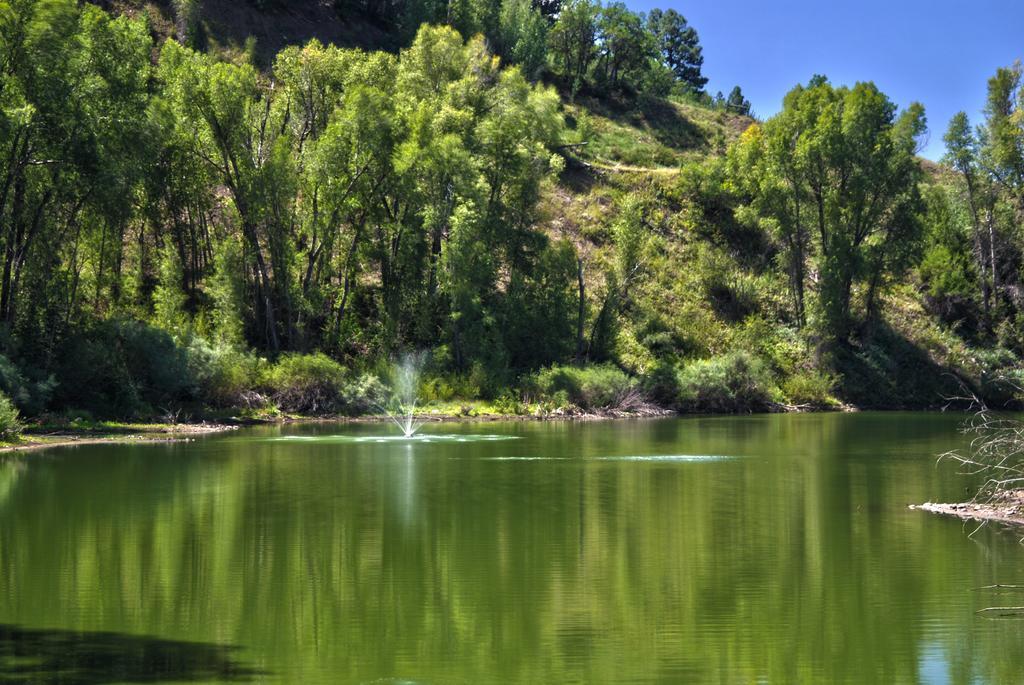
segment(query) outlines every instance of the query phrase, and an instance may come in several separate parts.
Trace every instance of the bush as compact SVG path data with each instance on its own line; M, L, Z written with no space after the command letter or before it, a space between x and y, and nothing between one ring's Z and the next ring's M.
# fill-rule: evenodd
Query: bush
M435 375L425 378L420 382L419 393L419 398L422 403L439 402L450 402L457 399L471 399L479 397L481 392L481 383L486 383L487 379L482 372L482 367L475 365L473 373L458 375L451 374Z
M0 439L7 441L13 440L21 433L22 427L19 417L19 413L13 402L6 395L0 394Z
M320 352L312 354L284 354L266 374L265 384L271 392L273 400L281 410L288 412L311 413L315 414L336 410L342 405L342 399L345 386L345 369L337 362Z
M339 410L345 413L353 414L364 413L376 407L383 405L387 398L388 390L376 375L367 373L345 383L341 389Z
M677 407L679 403L681 390L678 370L674 364L665 360L660 360L650 372L645 375L642 381L643 390L652 401L663 407Z
M0 391L7 395L22 412L33 416L42 413L48 404L57 383L54 377L29 370L27 374L7 357L0 354Z
M100 416L131 417L154 415L155 410L190 398L195 385L191 375L185 350L177 346L167 333L142 322L130 320L109 320L71 338L61 351L57 376L61 379L56 398L60 406L72 406L86 409Z
M636 388L636 382L625 373L611 364L585 367L561 366L554 366L536 373L527 383L528 387L546 399L553 399L561 393L572 403L583 409L613 408Z
M266 372L267 361L253 354L224 344L212 344L204 338L194 337L187 347L189 372L195 385L194 395L213 407L238 407L253 408L265 404L265 399L257 390L261 378Z
M691 362L682 369L679 376L679 406L685 410L697 412L721 412L740 413L766 410L771 407L771 379L763 363L758 359L744 352L738 352L705 360Z
M514 393L510 391L506 391L494 400L494 408L498 413L509 416L514 415L519 416L529 413L529 405L521 401L519 397Z
M789 404L821 408L834 404L832 394L836 381L832 375L812 370L800 370L787 378L783 383L781 389Z

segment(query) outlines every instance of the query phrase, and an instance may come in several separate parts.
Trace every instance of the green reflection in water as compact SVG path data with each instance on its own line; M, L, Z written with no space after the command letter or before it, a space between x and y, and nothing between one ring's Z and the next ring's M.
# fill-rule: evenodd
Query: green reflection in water
M50 630L75 635L149 636L167 645L195 644L206 655L233 644L232 663L260 682L344 683L409 681L431 683L684 682L1015 683L1024 665L1024 632L1020 623L981 620L974 610L999 599L973 590L986 584L1024 581L1024 551L1014 535L986 529L969 539L960 523L907 510L908 503L963 498L968 484L934 456L961 443L955 415L861 414L720 418L594 423L502 423L427 427L452 439L375 443L381 426L315 426L257 430L185 444L73 448L0 461L0 625L19 626L12 636ZM16 682L11 648L0 639L0 682ZM478 434L512 439L471 441Z

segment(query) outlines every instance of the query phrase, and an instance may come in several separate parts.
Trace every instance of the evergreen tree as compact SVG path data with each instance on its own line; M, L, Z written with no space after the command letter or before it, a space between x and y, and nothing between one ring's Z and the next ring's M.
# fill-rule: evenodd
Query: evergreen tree
M649 29L656 39L661 58L685 89L691 92L702 92L708 80L700 74L703 63L702 50L696 30L688 24L685 18L673 9L666 10L654 9L648 14L647 21Z

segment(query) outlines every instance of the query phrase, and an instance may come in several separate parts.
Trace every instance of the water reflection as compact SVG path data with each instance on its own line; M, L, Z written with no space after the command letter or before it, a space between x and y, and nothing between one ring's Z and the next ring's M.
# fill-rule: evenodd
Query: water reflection
M16 626L0 624L0 682L12 685L50 683L66 685L103 685L117 683L188 682L250 682L258 676L267 676L267 672L248 667L234 659L236 648L222 645L174 641L112 633L53 630L28 630Z
M964 486L932 458L959 440L955 418L929 415L836 415L585 424L488 424L484 432L517 440L376 445L330 440L272 441L273 432L160 447L86 448L42 459L29 458L0 507L0 620L27 626L159 635L175 640L246 645L239 656L277 675L281 682L358 682L397 678L430 682L1013 682L1024 663L1024 638L1017 627L977 619L977 586L1015 580L1024 556L1014 537L984 531L969 541L960 524L906 510L911 502L957 497ZM482 426L444 426L444 435L470 435ZM337 434L338 427L295 428L306 435ZM353 426L351 437L369 436L374 428ZM731 457L692 462L701 455Z

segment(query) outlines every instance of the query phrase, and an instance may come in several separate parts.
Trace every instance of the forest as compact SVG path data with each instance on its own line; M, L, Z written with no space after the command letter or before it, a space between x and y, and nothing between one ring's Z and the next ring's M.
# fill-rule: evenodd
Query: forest
M332 11L372 24L388 40L375 47L298 41L267 57L256 41L221 41L200 0L176 0L168 6L96 5L68 0L0 1L0 358L0 429L15 432L19 418L74 420L365 413L384 400L389 361L412 351L426 355L421 397L444 411L519 414L574 410L737 412L793 409L940 407L967 391L1005 407L1019 400L1014 387L1024 349L1022 270L1024 199L1024 95L1019 64L994 73L982 122L959 113L948 125L942 165L917 156L929 126L922 105L894 103L870 81L843 86L818 75L789 91L778 114L758 121L738 85L728 95L707 93L698 32L675 10L634 13L622 3L591 0L341 0ZM273 2L252 2L248 12L274 14Z

